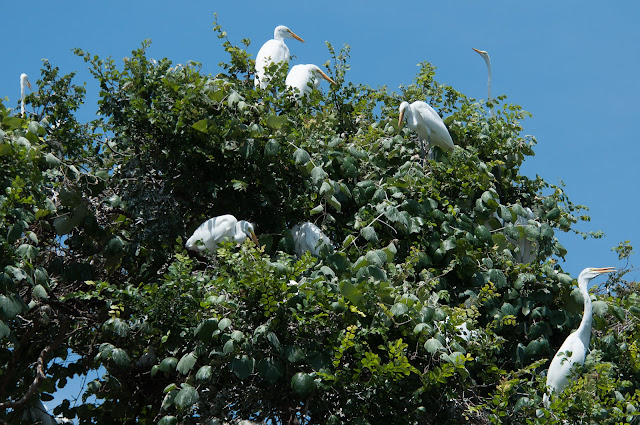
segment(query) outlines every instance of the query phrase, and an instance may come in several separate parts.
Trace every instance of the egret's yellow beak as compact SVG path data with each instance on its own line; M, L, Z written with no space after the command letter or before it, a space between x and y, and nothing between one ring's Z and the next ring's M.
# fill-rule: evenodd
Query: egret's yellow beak
M404 115L404 111L401 111L400 114L398 122L398 128L401 129L402 129L404 121L403 122Z
M28 79L26 79L26 82L30 90L31 88L32 90L32 87Z
M484 51L474 48L472 48L474 51L480 54L485 54L488 52Z
M327 81L332 84L337 85L337 83L328 76L321 70L319 71L322 77L323 78Z
M298 40L299 41L304 43L304 40L290 30L289 31L289 32L293 38Z
M259 241L258 240L254 232L252 230L250 233L251 238L255 244L259 247L260 247Z

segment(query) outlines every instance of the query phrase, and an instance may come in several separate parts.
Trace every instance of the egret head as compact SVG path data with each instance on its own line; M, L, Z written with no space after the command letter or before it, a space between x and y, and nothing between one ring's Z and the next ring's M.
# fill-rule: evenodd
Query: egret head
M21 88L24 88L26 84L29 88L30 89L32 89L31 85L28 79L28 75L26 73L22 73L20 76L20 82Z
M490 58L489 59L489 55L487 51L480 50L478 49L472 48L474 51L481 55L486 62L489 62Z
M400 115L399 114L398 126L401 130L404 122L405 114L406 111L409 107L409 103L405 101L403 101L400 105L399 109Z
M586 283L590 282L594 278L602 274L603 274L615 271L615 267L605 267L603 268L585 268L580 274L578 278L579 284Z
M279 40L281 40L287 38L293 38L304 43L304 40L294 33L287 27L282 25L275 27L274 34L274 39Z
M315 65L310 65L311 71L314 75L314 76L323 78L331 84L337 85L337 83L332 79L317 66Z
M259 242L256 236L253 225L251 223L244 220L242 220L238 223L242 232L240 235L236 234L235 238L237 243L241 243L248 235L256 245L260 246Z

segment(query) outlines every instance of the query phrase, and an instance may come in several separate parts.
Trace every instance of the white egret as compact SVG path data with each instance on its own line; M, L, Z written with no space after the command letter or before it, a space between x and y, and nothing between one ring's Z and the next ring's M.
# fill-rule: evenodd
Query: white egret
M228 214L212 218L201 224L187 241L185 245L186 248L195 251L203 251L208 248L211 252L215 252L219 243L223 241L233 239L236 243L241 243L245 240L247 236L251 237L255 244L259 246L259 244L252 224L243 220L238 221L233 215ZM199 240L203 244L197 244Z
M398 125L401 130L405 118L410 129L416 132L421 142L422 159L425 155L424 141L428 142L430 149L432 143L446 151L452 151L454 148L454 143L443 121L436 111L424 101L416 101L411 104L407 102L402 102L399 108L400 113Z
M29 89L32 89L31 85L28 79L28 75L26 73L22 73L20 76L21 101L21 115L24 119L25 113L25 85L28 85Z
M274 33L274 38L266 42L260 49L256 57L255 65L256 71L255 82L255 86L259 86L263 89L267 87L270 79L265 73L265 69L272 63L288 62L290 58L290 52L288 46L284 43L284 39L291 38L304 42L304 40L290 30L288 27L280 25L275 28Z
M311 91L319 88L321 77L330 83L336 85L337 83L328 76L317 66L313 64L300 64L292 67L287 76L285 82L286 86L298 90L297 97L300 98L311 93Z
M551 393L561 393L568 384L568 380L570 376L572 367L576 364L583 364L589 347L592 322L592 305L587 286L592 279L602 274L615 271L614 267L606 267L604 268L587 268L582 271L578 278L578 286L584 300L584 311L582 320L578 329L570 334L561 346L552 360L547 375L546 386ZM543 404L548 408L550 404L550 399L548 393L543 396Z
M482 56L486 63L488 71L488 81L487 85L488 89L488 98L487 103L491 103L492 99L491 90L491 77L492 79L491 70L491 63L489 55L486 51L484 51L477 49L473 48L473 50ZM494 115L493 108L491 106L490 111L492 118Z
M23 414L23 420L27 420L33 423L39 423L43 425L58 425L58 422L48 413L46 408L43 404L39 397Z
M295 250L298 257L302 257L306 251L317 257L319 255L321 246L325 244L331 248L331 241L316 225L310 222L306 222L302 224L294 226L291 231L295 244Z

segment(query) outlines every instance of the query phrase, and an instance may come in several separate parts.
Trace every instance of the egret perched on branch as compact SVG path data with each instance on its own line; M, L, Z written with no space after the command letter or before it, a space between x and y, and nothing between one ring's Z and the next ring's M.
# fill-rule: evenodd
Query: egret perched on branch
M491 103L492 99L491 92L491 63L489 55L486 51L484 51L477 49L473 48L473 50L482 56L486 63L488 71L488 81L487 85L488 89L488 98L487 103ZM491 106L490 111L492 118L494 115L493 108Z
M236 243L242 243L249 235L255 244L259 246L259 244L252 224L243 220L238 221L234 216L228 214L209 219L200 225L193 234L187 241L185 245L186 248L195 251L203 251L208 248L211 252L216 252L217 246L220 242L233 239ZM199 240L203 244L197 244Z
M582 320L578 329L570 334L566 339L552 360L547 375L546 385L551 393L561 393L567 385L572 367L576 364L584 364L584 363L590 340L592 321L592 305L587 286L592 279L602 274L615 271L614 267L606 267L604 268L587 268L582 271L578 278L578 286L584 300L584 311ZM544 405L548 408L550 404L549 395L545 394L543 398Z
M311 93L311 91L319 88L321 77L330 83L336 85L337 83L328 76L317 66L313 64L300 64L292 67L287 76L285 83L287 87L298 90L297 97L300 98Z
M28 75L26 73L22 73L20 76L21 99L21 115L24 119L25 113L25 85L28 85L29 89L32 89L31 85L28 79Z
M454 143L443 121L436 111L424 101L416 101L411 104L407 102L402 102L399 108L400 113L398 125L401 130L405 118L410 129L416 132L421 142L421 150L423 161L425 154L425 150L424 143L427 142L431 149L432 143L446 151L452 151L454 148Z
M265 75L265 69L272 63L288 62L290 58L290 54L289 49L284 42L284 38L293 38L303 42L305 41L288 28L288 27L280 25L276 27L274 31L274 38L266 42L260 49L256 57L255 66L256 69L255 86L259 85L262 89L266 88L269 82L270 78Z
M307 250L314 256L319 256L321 247L326 244L327 246L331 247L331 241L316 225L310 222L306 222L302 224L294 226L291 231L295 244L295 250L298 257L302 257Z

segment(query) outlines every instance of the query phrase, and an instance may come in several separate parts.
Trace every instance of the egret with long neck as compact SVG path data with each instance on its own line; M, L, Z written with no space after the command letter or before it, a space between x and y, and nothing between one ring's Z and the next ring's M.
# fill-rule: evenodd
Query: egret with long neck
M488 80L487 84L488 92L488 98L487 103L491 103L492 99L491 90L491 81L492 77L491 62L488 52L473 48L473 50L480 54L485 61L487 66L488 72ZM490 105L490 111L492 118L494 115L493 108Z
M577 330L571 333L566 339L552 360L547 375L546 387L550 393L561 393L568 384L572 369L575 364L584 364L590 341L592 322L592 305L588 290L588 284L594 278L602 274L616 271L611 267L604 268L587 268L582 271L578 278L578 286L584 300L584 310L582 319L580 325ZM550 396L546 393L543 398L544 405L548 408L550 404Z
M304 40L290 30L288 27L280 25L274 29L274 38L266 42L260 49L256 57L255 66L256 74L254 82L256 86L260 86L263 90L268 86L270 79L266 74L266 68L273 63L288 63L290 58L290 50L284 42L285 38L293 38L304 43Z
M26 73L22 73L20 76L21 99L21 115L24 119L25 113L25 86L28 86L30 90L31 89L32 89L31 85L28 79L28 75Z

